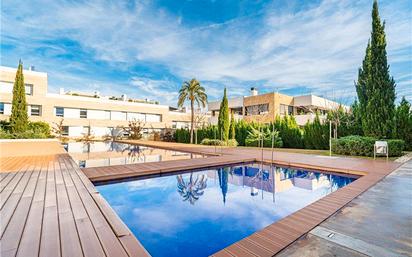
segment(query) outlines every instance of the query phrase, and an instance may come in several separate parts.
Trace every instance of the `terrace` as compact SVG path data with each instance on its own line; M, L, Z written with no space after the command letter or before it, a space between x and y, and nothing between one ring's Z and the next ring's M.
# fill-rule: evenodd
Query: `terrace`
M1 151L0 187L1 231L1 256L150 256L147 251L96 189L92 182L100 182L126 178L169 173L183 170L256 161L268 164L272 163L272 152L250 148L221 148L173 143L144 141L124 141L129 143L171 150L211 155L206 158L120 165L80 169L76 163L57 141L50 140L36 141L25 140L23 141L3 141L0 146L8 151ZM314 244L314 233L319 232L325 221L333 228L333 221L347 217L345 210L372 200L368 189L374 186L392 172L399 168L402 164L389 161L331 157L282 152L275 152L273 162L277 165L325 171L342 174L361 175L359 179L336 191L218 252L212 256L272 256L278 253L284 256L294 253L298 257L300 248L295 246ZM389 245L387 252L399 255L410 252L410 231L406 230L397 231L394 226L385 229L381 235L375 236L382 240L386 234L401 233L398 237L406 239L404 243L400 242L396 245ZM408 206L398 206L400 211L393 214L393 224L404 223L402 214ZM366 215L363 219L373 221L384 215L384 211ZM301 242L302 235L308 235L310 242ZM362 221L349 220L356 231L356 224ZM386 182L385 193L393 184ZM386 199L386 205L397 200ZM408 163L403 169L410 168ZM402 183L402 188L408 186ZM336 218L338 210L340 217Z

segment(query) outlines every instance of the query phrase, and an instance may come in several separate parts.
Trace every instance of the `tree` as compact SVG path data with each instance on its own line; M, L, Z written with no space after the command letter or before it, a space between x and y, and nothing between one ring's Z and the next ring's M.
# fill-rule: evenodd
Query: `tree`
M409 151L412 150L412 113L411 104L403 97L399 105L396 110L395 121L396 119L395 134L396 138L401 139L405 141L405 149Z
M142 138L142 136L143 128L145 127L145 123L139 120L133 119L128 122L128 126L123 128L124 131L128 134L129 134L129 139L138 140Z
M18 69L17 69L14 86L13 87L13 92L12 109L10 119L11 132L15 133L21 133L26 131L28 127L28 118L26 98L25 92L25 88L23 70L23 66L21 61L19 61Z
M220 136L220 137L223 141L227 141L229 138L229 114L228 101L226 93L226 89L225 87L223 98L220 105L218 120L218 128Z
M378 138L389 138L393 136L394 131L395 97L395 81L390 75L387 61L385 30L385 23L382 24L380 20L377 1L375 0L373 4L372 17L372 26L371 39L367 47L363 65L359 72L358 78L358 82L356 86L362 115L362 125L363 131L366 136L372 136Z
M191 118L190 139L190 143L193 143L194 129L194 106L195 102L196 102L198 106L206 107L207 101L207 96L205 92L205 89L199 84L201 83L194 78L193 79L189 81L185 81L182 85L181 89L179 91L178 107L182 107L187 99L188 100L190 101L191 113Z
M231 116L230 127L229 134L229 138L231 139L235 139L235 127L236 123L235 125L234 113L232 111Z

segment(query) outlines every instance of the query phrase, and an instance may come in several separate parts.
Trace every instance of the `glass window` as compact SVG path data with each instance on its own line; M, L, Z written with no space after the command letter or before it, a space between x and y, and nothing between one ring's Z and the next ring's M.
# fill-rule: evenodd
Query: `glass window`
M69 127L67 126L63 126L62 136L63 135L64 136L68 136L69 134Z
M41 116L41 106L39 105L31 105L31 111L30 115L33 116Z
M293 115L293 106L288 106L288 115Z
M0 105L0 114L4 114L4 103L1 102Z
M33 95L33 84L25 84L25 91L26 95Z
M268 113L269 109L269 104L261 104L257 105L247 106L245 107L246 115L257 115L264 114Z
M146 122L161 122L161 115L155 114L146 114Z
M80 118L85 118L86 120L87 116L87 110L85 109L80 109Z
M64 108L62 107L57 107L55 108L56 114L56 116L59 117L64 117Z

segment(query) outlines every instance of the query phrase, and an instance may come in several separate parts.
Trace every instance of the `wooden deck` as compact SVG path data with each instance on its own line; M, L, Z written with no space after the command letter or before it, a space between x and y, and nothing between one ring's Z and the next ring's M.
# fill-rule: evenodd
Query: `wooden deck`
M118 256L122 257L133 256L150 256L134 236L95 189L93 185L67 154L45 156L5 158L1 158L0 189L0 217L1 253L2 257L20 256L24 257L35 256L53 257L100 256Z
M150 256L136 238L97 191L91 181L100 181L146 175L236 163L262 160L262 153L256 149L232 148L219 148L198 146L156 142L143 142L148 146L153 146L182 151L215 155L207 158L95 168L84 169L84 173L78 167L68 154L12 157L0 158L0 222L1 256L146 256ZM228 247L213 255L233 257L250 256L272 256L289 245L340 209L346 204L373 185L399 166L397 163L359 159L318 157L311 155L284 153L275 152L274 163L279 164L351 174L364 175L353 183L333 193ZM263 151L263 161L271 163L271 151Z

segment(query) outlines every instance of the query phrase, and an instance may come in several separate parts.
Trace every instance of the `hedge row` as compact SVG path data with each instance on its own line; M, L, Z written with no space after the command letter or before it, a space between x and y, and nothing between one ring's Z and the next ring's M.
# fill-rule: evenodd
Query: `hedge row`
M332 139L332 152L338 154L344 155L363 156L373 156L374 144L377 139L371 137L359 136L348 136L337 139ZM404 141L397 139L390 139L385 141L389 142L388 143L389 152L389 156L401 156L404 148Z

